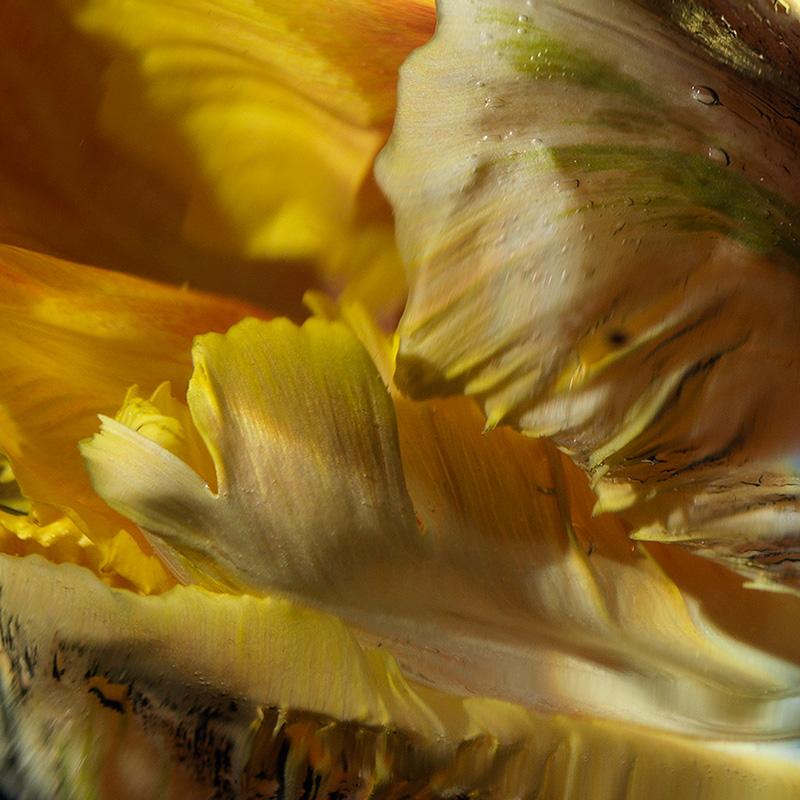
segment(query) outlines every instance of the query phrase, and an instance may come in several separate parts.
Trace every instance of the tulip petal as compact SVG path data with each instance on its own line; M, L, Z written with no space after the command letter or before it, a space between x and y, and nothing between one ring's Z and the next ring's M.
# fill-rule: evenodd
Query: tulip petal
M138 524L183 578L221 593L280 594L338 616L358 630L362 641L381 645L396 655L404 672L446 691L495 697L549 713L583 714L678 732L751 739L800 737L796 721L800 700L800 648L783 635L800 606L797 597L769 595L762 601L713 564L694 558L688 574L701 577L699 590L681 574L686 562L666 566L649 550L628 540L626 528L610 515L592 519L593 497L584 474L548 444L505 429L484 436L479 412L465 398L417 405L396 397L396 411L375 366L344 323L311 319L301 329L284 320L242 322L226 334L201 337L195 347L195 370L188 397L193 418L216 464L216 493L189 465L147 437L110 418L81 448L96 491L115 509ZM731 621L714 603L721 593L741 612ZM770 623L754 629L751 623L768 609Z
M183 393L190 374L189 345L195 332L224 328L254 310L245 305L181 289L167 287L53 259L15 248L1 247L0 252L0 313L3 319L0 354L0 449L9 459L23 495L35 502L38 518L44 523L57 519L66 511L94 540L109 539L130 524L114 512L92 491L78 452L77 443L93 431L98 411L114 414L132 383L138 381L150 390L167 379Z
M3 18L2 104L15 124L2 131L0 234L7 240L74 259L248 297L298 315L301 293L313 284L343 290L388 313L397 313L406 287L394 244L390 209L373 183L372 160L387 136L394 110L396 71L403 58L432 33L432 0L347 0L323 11L309 0L254 3L239 0L171 1L51 0L42 6L12 2ZM37 58L47 52L47 70L40 67Z
M21 491L14 475L13 468L5 455L0 454L0 512L16 514L22 515L30 512L30 501L22 495Z
M621 724L539 715L519 707L483 698L448 695L402 677L393 659L380 649L362 647L339 620L274 597L218 596L189 586L150 599L106 587L84 569L50 564L39 558L15 559L0 555L0 585L2 589L0 685L4 714L0 718L0 788L19 797L55 797L127 800L164 795L173 799L207 797L308 796L308 787L318 787L318 795L399 797L403 792L434 798L474 792L494 797L539 796L647 797L657 800L694 796L709 800L791 800L800 784L800 766L784 746L765 743L755 747L653 733Z
M404 66L397 126L379 165L379 176L396 210L399 238L412 283L411 297L399 329L396 381L416 398L463 391L480 399L491 427L504 422L533 436L549 436L593 475L600 497L599 510L616 510L634 527L638 538L683 542L753 578L800 590L797 520L800 509L800 423L793 409L800 375L797 308L800 297L800 196L796 64L780 46L765 50L781 62L758 56L752 29L740 38L708 26L720 19L701 4L650 4L661 9L696 8L695 26L634 2L605 3L442 0L437 36ZM796 18L774 30L786 44L800 36ZM716 49L700 34L714 29Z
M100 435L81 447L96 489L112 506L184 556L186 568L217 584L237 588L269 587L291 591L320 582L329 590L376 550L389 570L392 554L418 535L405 491L389 396L366 352L343 325L312 320L299 329L284 319L267 324L247 319L222 336L212 334L199 338L194 349L195 370L188 397L193 418L215 462L218 491L214 494L192 468L142 434L105 417ZM348 543L348 563L332 562L331 550Z
M30 515L11 515L0 512L0 552L7 555L22 556L40 555L53 563L68 563L89 569L107 584L145 594L158 594L174 586L176 581L156 556L145 554L140 543L123 529L109 539L94 543L67 517L61 517L45 524L40 523Z

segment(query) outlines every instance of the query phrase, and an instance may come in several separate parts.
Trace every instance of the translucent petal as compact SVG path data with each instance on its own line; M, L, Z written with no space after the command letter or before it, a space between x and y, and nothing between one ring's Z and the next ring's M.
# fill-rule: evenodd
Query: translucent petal
M292 593L319 584L319 591L364 592L364 586L348 586L347 575L358 569L365 579L369 562L375 589L384 578L383 573L409 567L401 549L418 536L404 486L389 396L369 357L343 325L312 320L300 329L282 319L268 325L246 319L223 337L211 334L198 339L194 350L195 370L189 391L189 407L215 463L218 489L215 494L192 469L152 441L111 419L104 419L101 434L81 447L97 489L112 505L187 558L187 568L223 585L280 588Z

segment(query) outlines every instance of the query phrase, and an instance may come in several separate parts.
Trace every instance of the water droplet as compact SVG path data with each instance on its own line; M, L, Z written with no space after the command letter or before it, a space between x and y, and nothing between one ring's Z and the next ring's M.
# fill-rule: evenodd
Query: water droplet
M627 197L626 196L625 201L626 206L633 206L634 204L634 199L631 197Z
M729 154L723 149L711 146L708 151L708 157L715 162L726 166L730 164L731 160Z
M496 134L484 134L481 139L482 142L489 142L500 141L501 139L500 135Z
M516 29L516 33L519 34L523 34L526 32L525 28L521 27L519 27Z
M553 182L553 186L559 190L564 191L574 190L578 188L580 183L579 179L560 179Z
M529 18L528 17L528 16L524 14L520 14L517 19L518 19L518 22L523 23L527 22Z
M691 94L693 99L705 105L710 106L719 104L719 97L713 89L709 87L701 85L694 85L691 90Z
M542 139L541 139L537 137L534 137L530 139L530 144L537 146L543 144Z

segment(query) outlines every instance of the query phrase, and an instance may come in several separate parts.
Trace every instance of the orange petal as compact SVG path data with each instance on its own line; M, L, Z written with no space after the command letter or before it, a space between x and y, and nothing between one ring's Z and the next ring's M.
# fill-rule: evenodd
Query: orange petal
M20 249L0 246L0 315L4 321L0 334L0 449L8 456L23 494L38 503L73 511L93 536L105 531L110 536L127 525L92 492L76 444L96 428L97 413L115 413L131 384L138 382L151 391L165 379L170 380L177 393L184 394L191 371L190 350L192 337L199 332L224 329L255 310L240 303L65 262ZM39 506L40 518L55 517Z
M0 233L6 240L91 263L248 296L296 313L302 292L312 284L344 287L374 306L397 308L406 287L394 246L391 215L371 176L372 159L387 135L394 111L396 71L404 57L432 33L433 17L431 0L350 0L329 5L323 12L309 0L251 4L230 0L202 3L98 0L39 4L13 2L0 22L0 110L15 123L0 130Z

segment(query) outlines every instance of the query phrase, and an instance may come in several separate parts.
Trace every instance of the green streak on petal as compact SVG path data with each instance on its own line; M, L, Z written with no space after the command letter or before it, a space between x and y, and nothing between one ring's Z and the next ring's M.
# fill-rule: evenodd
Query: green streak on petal
M582 48L572 47L559 38L553 36L537 26L508 14L495 13L486 15L486 20L514 29L514 34L501 42L504 52L509 54L513 67L534 80L563 81L588 89L602 92L627 95L651 106L658 106L658 101L637 81L622 73L606 61L597 58Z
M532 164L537 171L546 164L575 176L589 173L614 172L619 174L618 184L611 178L605 178L603 193L632 197L637 207L646 203L652 212L646 223L651 224L657 219L667 221L681 230L719 232L758 252L781 250L800 261L800 209L778 195L751 182L731 168L717 163L708 157L664 148L600 144L582 144L549 148L544 159L541 153L530 154ZM630 223L636 224L635 212L631 212ZM595 202L597 208L609 205Z
M778 82L783 82L780 75L773 69L750 47L737 34L725 20L725 16L692 0L646 0L645 4L661 15L665 16L699 43L715 58L743 74L755 79L767 77Z
M591 112L587 117L571 120L564 120L567 125L581 125L604 129L608 129L635 135L647 134L656 126L664 124L664 115L638 111L628 107L624 108L606 108ZM685 129L688 126L682 125Z

